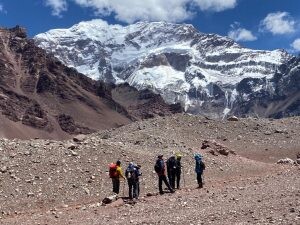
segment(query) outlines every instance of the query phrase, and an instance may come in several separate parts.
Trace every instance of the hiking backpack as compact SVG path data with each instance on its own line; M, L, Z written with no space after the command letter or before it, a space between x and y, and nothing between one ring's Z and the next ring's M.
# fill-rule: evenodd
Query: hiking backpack
M176 168L176 161L175 157L170 157L167 161L167 167L168 171L172 171L173 169L173 172Z
M204 169L205 171L205 165L203 161L202 160L198 160L196 161L196 165L195 172L198 173L202 173L203 171Z
M109 177L112 178L116 178L118 176L117 171L117 165L115 163L111 163L109 166Z
M156 173L159 173L163 170L160 160L157 160L155 166L154 164L154 169Z
M136 169L132 166L128 166L130 167L127 167L125 174L126 178L129 179L136 179L137 177L137 173Z

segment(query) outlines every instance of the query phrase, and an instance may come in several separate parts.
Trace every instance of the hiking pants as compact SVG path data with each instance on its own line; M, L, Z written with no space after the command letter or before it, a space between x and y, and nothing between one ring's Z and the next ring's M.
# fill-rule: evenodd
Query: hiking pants
M129 197L130 199L137 198L138 194L137 183L134 179L128 179L129 195Z
M169 171L168 172L168 177L170 186L174 189L175 189L175 177L176 173L175 170L171 170Z
M165 184L170 191L173 192L173 190L170 186L167 180L167 179L166 175L159 175L159 192L162 193L163 193L162 184L163 180Z
M120 186L120 182L119 178L112 178L113 190L114 193L119 194Z
M202 188L203 187L202 174L203 173L197 173L197 181L200 188Z
M140 192L140 185L139 181L136 182L136 186L137 192L136 199L138 199Z
M181 175L181 171L177 171L175 174L175 178L177 185L177 189L181 188L180 187L180 181Z

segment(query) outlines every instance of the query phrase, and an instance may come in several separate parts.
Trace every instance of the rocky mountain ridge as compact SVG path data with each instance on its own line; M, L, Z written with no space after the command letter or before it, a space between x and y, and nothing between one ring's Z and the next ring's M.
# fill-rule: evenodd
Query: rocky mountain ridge
M112 96L112 92L123 88L117 86L109 87L102 83L93 80L64 65L54 57L35 45L32 40L27 39L25 28L17 27L10 29L0 28L0 123L1 127L0 132L0 137L5 137L12 138L16 137L23 138L30 138L37 137L63 139L75 134L95 132L100 129L106 129L120 126L145 117L152 117L157 114L167 114L177 110L181 111L180 107L174 108L166 104L159 96L149 93L148 97L143 96L136 89L132 88L130 93L135 93L136 98L132 101L127 101L126 107L114 100ZM147 112L144 108L148 108Z
M167 103L179 103L184 107L186 112L205 114L215 117L224 117L229 114L241 116L253 115L265 117L278 117L299 115L299 59L281 50L269 51L253 50L244 48L228 38L213 34L205 34L198 31L191 25L185 24L175 24L163 22L141 22L127 26L115 25L109 25L103 20L93 20L77 24L68 29L57 29L35 36L35 43L54 55L65 64L72 67L94 79L99 79L109 83L117 84L126 82L139 90L149 89L161 95Z

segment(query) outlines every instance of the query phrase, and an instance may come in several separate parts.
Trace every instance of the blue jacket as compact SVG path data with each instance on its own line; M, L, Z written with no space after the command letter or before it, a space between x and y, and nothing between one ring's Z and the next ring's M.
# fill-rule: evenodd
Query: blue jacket
M195 172L197 173L201 173L202 174L205 169L205 165L201 159L196 159Z

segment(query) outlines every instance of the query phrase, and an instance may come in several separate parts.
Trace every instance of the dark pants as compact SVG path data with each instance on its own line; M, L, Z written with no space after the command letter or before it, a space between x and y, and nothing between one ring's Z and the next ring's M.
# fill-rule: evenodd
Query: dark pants
M197 181L200 189L201 188L203 187L202 174L203 173L197 173Z
M176 172L174 170L170 170L169 172L168 170L168 177L170 186L174 189L175 189L175 176Z
M166 175L159 175L159 191L162 195L163 192L162 185L163 180L165 184L170 191L173 192L173 190L169 184L167 180Z
M119 194L120 186L120 182L119 178L112 178L113 190L114 193Z
M178 189L180 188L180 184L181 172L176 172L175 174L175 178L177 186L177 190Z
M128 179L129 194L129 198L131 199L139 197L138 196L138 194L137 181L133 179Z
M140 184L138 180L136 183L137 193L136 198L138 199L140 192Z

